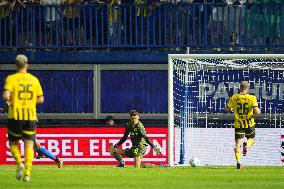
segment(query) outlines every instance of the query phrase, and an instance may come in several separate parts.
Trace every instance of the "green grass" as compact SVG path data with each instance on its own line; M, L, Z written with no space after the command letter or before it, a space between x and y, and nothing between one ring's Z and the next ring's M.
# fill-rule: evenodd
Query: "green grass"
M13 188L18 189L24 188L35 189L65 189L94 188L99 189L108 188L112 189L121 188L126 189L131 188L160 189L179 189L183 188L188 189L235 189L269 189L284 189L284 167L246 167L241 171L237 170L233 167L202 167L192 168L188 167L166 168L135 169L131 167L123 168L117 168L109 166L71 166L67 165L60 170L56 166L44 165L34 165L33 167L31 180L28 184L21 181L16 181L15 176L15 166L6 166L0 166L0 189L7 189Z

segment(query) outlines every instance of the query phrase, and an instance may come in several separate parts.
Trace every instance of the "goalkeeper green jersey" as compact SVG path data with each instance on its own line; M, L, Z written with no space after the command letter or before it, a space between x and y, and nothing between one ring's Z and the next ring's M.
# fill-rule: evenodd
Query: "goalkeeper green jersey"
M134 124L130 122L129 121L126 125L126 128L123 136L120 140L116 145L117 146L119 146L124 143L127 139L128 135L130 135L131 143L132 141L132 146L136 146L145 145L149 144L153 149L155 147L149 138L147 137L145 129L142 123L141 124L140 120L138 124Z

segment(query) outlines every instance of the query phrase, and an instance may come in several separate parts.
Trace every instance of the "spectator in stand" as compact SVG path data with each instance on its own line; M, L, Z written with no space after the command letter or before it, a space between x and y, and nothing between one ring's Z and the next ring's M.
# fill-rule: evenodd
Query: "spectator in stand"
M127 44L131 44L135 45L137 40L138 43L138 41L139 31L137 21L138 23L138 19L135 19L135 16L137 13L135 2L135 0L120 0L121 2L121 4L129 4L129 6L126 6L126 10L125 8L126 14L120 14L123 12L119 12L118 25L120 24L120 28L118 27L116 33L114 31L114 34L118 34L119 29L120 29L123 31L123 39L126 43ZM127 37L126 36L126 40L124 40L125 36L124 33L124 29L126 30L125 33ZM126 22L124 24L124 20L125 18ZM118 37L119 36L115 37L118 38ZM117 39L116 41L118 41Z
M280 44L284 44L284 37L283 30L282 28L282 33L280 33L280 42L279 40ZM284 6L282 6L284 5L280 6L280 15L282 15L282 22L283 20L284 10ZM283 29L283 24L282 27Z
M193 27L193 44L192 44L194 48L201 48L202 46L202 39L204 36L204 28L203 30L204 23L201 22L203 22L204 14L203 5L199 5L203 3L204 3L204 0L194 0L191 2L195 4L192 5L192 10L193 23L192 21ZM198 5L196 5L197 3Z
M278 4L282 3L282 0L248 0L248 3L251 4L248 8L247 23L248 31L253 33L253 35L249 36L249 42L254 45L259 46L259 45L268 47L269 49L272 45L277 44L277 43L280 38L280 20L281 10L280 6L274 4Z
M81 1L79 0L63 0L63 3L68 5L69 6L65 7L64 13L65 19L65 23L64 23L66 31L67 38L67 42L66 42L68 46L74 46L79 45L78 42L79 42L80 34L79 15L79 8L81 8L77 5L79 5ZM73 6L76 5L78 6Z
M40 0L40 5L44 6L44 11L45 24L43 27L44 36L47 36L46 40L45 38L44 40L47 47L55 45L58 43L57 39L58 41L59 34L58 36L60 26L59 25L61 19L60 8L58 7L61 3L61 0Z
M183 37L184 43L188 47L192 48L193 42L193 37L192 39L193 31L193 22L195 21L195 17L193 16L193 12L192 12L194 5L189 6L191 7L186 7L186 9L183 8L182 14L183 20L183 32L184 38L182 35L181 38ZM180 3L181 5L184 4L187 6L189 5L187 4L191 4L195 1L193 0L187 0Z
M265 13L266 27L265 32L266 30L266 44L269 48L273 45L277 44L280 40L280 24L281 6L278 5L282 3L282 8L283 6L283 0L263 0L265 7Z
M264 13L264 7L259 4L260 2L261 4L264 2L257 0L248 0L248 5L246 6L247 10L246 9L247 13L245 20L246 21L245 26L247 27L247 31L245 33L252 33L251 35L246 35L244 36L246 45L266 45L265 42L265 38L262 37L265 36L265 33L263 33L263 30L265 19L263 19L265 14ZM253 33L253 31L258 31L255 33Z
M137 7L136 11L137 19L137 28L134 30L138 30L136 32L138 40L137 41L139 45L146 45L147 42L146 37L147 39L147 23L146 19L147 13L147 4L148 0L135 0L135 3Z
M194 9L195 16L194 14L195 24L195 30L196 36L197 48L208 47L208 46L210 43L210 34L212 30L213 29L209 30L208 29L210 26L210 19L212 11L211 9L213 8L212 6L207 4L208 3L213 3L216 1L214 0L193 0L193 3L198 3L201 5L195 6L194 5L195 11Z
M109 7L107 6L103 6L108 3L109 3L109 0L86 0L85 3L92 4L92 5L96 4L96 6L91 6L87 8L85 13L86 17L86 24L83 23L83 27L87 28L86 29L86 40L89 40L89 44L90 43L94 46L106 45L108 42L108 37L109 33L108 29L108 15ZM83 12L82 8L80 12L82 13ZM92 33L91 31L92 28Z
M225 12L225 5L224 0L214 0L215 5L213 9L213 15L212 19L213 21L213 33L214 31L213 40L213 47L219 51L224 47L224 38L223 31L225 27L225 21L226 17Z
M230 50L233 50L233 47L236 45L242 48L240 49L244 51L244 46L245 22L244 24L246 8L242 5L248 0L226 0L227 5L225 13L225 32L226 37L225 38L226 40L225 44L230 46ZM230 26L226 25L227 22Z
M24 0L9 0L10 15L9 26L9 34L7 34L10 40L8 45L15 45L16 41L18 41L18 45L21 46L29 46L31 42L30 40L29 42L27 36L29 31L31 31L27 24L26 25L25 19L29 13L24 2ZM18 23L15 22L14 16L16 13L17 11L18 13ZM22 32L18 32L18 36L16 36L16 27L20 28L19 29L19 31L24 31ZM19 15L23 15L22 17L20 16Z
M9 45L10 33L10 18L9 20L10 13L9 6L9 2L5 0L0 0L1 5L0 8L0 19L1 25L0 42L1 42L0 46L4 46Z
M105 118L105 122L106 126L115 126L115 124L114 117L110 115Z
M117 42L118 36L117 36L119 28L118 27L118 19L120 9L119 4L120 6L121 2L120 0L110 0L110 1L107 6L108 6L108 14L109 26L108 31L109 29L109 34L111 42L109 43L113 43L114 46Z

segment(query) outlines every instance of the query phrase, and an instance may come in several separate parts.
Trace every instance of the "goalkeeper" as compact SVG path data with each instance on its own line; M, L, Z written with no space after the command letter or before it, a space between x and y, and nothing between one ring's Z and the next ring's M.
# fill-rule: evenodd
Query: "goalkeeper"
M153 148L157 155L158 154L160 153L160 149L155 146L154 145L148 137L147 137L145 129L143 125L139 120L139 113L135 110L131 110L130 115L130 121L126 124L126 128L123 136L118 143L111 147L109 151L119 163L118 163L117 167L125 167L124 161L122 160L122 156L126 156L132 158L134 158L134 167L139 168L140 168L142 159L146 151L148 144ZM127 140L129 133L132 144L132 146L129 150L129 148L125 149L116 149Z

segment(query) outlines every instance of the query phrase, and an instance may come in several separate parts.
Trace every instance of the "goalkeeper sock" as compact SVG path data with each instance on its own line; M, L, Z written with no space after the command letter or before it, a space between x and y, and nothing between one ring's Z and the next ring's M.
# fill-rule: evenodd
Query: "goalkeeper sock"
M254 143L254 139L251 138L247 140L247 146L248 148L252 146Z
M10 151L14 158L17 164L18 164L22 163L21 159L21 155L19 150L18 145L10 145Z
M25 174L26 176L30 176L30 173L32 165L32 161L34 156L34 152L32 147L28 147L26 148L25 149Z
M54 155L49 151L43 147L40 147L38 151L37 152L37 153L42 154L46 157L47 157L57 162L56 160L57 160L56 156Z
M114 152L113 155L116 160L120 162L122 162L122 156L116 152Z

